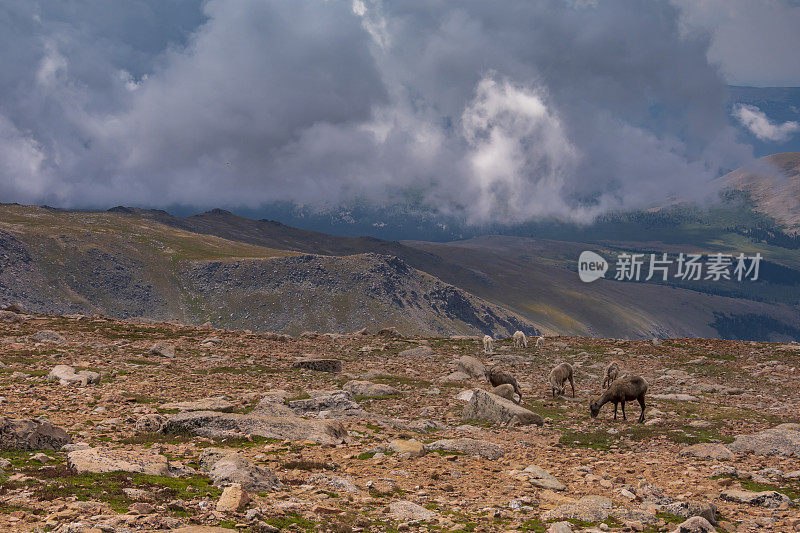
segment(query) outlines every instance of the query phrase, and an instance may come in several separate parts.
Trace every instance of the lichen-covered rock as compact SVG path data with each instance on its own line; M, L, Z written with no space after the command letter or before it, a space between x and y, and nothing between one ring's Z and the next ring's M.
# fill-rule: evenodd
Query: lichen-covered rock
M481 421L504 426L543 425L543 418L539 415L510 401L477 388L462 412L462 421Z
M342 361L335 359L323 359L309 358L307 359L302 359L294 362L293 367L296 368L305 369L322 372L334 373L338 373L342 371Z
M152 433L159 432L163 429L167 419L163 416L158 414L147 414L138 418L135 425L136 431L142 433Z
M787 423L756 433L748 435L738 435L732 444L727 445L730 449L739 452L751 452L756 454L769 456L774 455L800 457L800 424Z
M348 435L346 430L340 422L334 420L306 419L295 416L285 418L260 416L256 414L241 414L206 411L191 411L169 416L163 429L165 433L187 432L210 438L240 438L252 435L291 441L302 441L306 440L322 444L338 444L346 441Z
M306 399L289 401L287 406L291 409L298 415L315 415L321 418L333 418L362 417L366 415L366 412L362 410L350 392L342 390L333 390L329 391L310 391L311 398Z
M684 456L688 456L700 459L727 460L731 460L735 458L735 455L725 446L721 444L709 443L699 443L687 447L682 450L679 455Z
M53 425L49 421L41 419L13 419L0 416L0 449L13 450L37 450L41 449L58 450L67 444L72 443L71 438L64 429Z
M437 518L437 514L434 512L413 502L407 501L398 501L390 503L389 507L389 512L391 516L397 520L424 521L432 520Z
M776 491L764 491L756 492L752 491L731 489L723 491L720 495L721 499L732 502L768 508L776 508L785 502L790 502L789 498L783 494Z
M473 378L481 379L485 379L486 373L486 368L481 361L474 357L470 356L463 356L457 360L457 370Z
M150 348L149 353L153 355L158 355L164 357L171 358L175 356L175 349L172 345L162 342L157 342Z
M161 405L161 409L184 411L208 411L231 412L235 409L236 405L224 398L220 397L213 397L211 398L204 398L196 400L166 403Z
M397 355L400 357L429 357L435 354L434 350L427 346L420 346L402 351Z
M201 453L200 462L201 468L207 471L215 486L224 486L235 483L245 490L258 493L259 492L273 491L283 486L272 470L254 464L238 453L216 448L208 448Z
M101 378L99 373L85 370L77 371L72 367L68 365L57 365L48 373L47 380L58 381L63 386L75 385L80 386L86 386L90 384L96 384L100 382Z
M606 520L609 516L609 511L612 506L612 502L608 497L592 495L593 496L586 496L577 501L560 505L553 509L545 512L541 517L545 520L575 520L587 522L600 522Z
M525 479L534 486L539 488L557 491L561 491L566 490L566 486L548 471L536 465L529 465L516 477Z
M715 527L710 522L704 518L699 516L690 518L678 525L676 529L673 530L669 533L711 533L716 531Z
M104 473L121 471L126 472L165 476L169 474L169 464L166 457L148 450L128 450L104 448L87 448L69 452L67 456L68 460L68 466L80 473Z

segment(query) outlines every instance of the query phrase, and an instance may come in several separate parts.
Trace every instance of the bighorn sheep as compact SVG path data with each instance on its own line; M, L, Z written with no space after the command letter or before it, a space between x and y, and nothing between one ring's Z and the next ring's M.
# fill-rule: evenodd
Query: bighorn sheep
M486 377L490 384L494 387L504 384L508 384L512 385L515 393L519 396L519 401L516 403L521 403L522 395L518 383L514 376L507 372L495 368L487 369Z
M535 346L538 350L541 346L543 346L545 338L544 335L540 335L542 336L537 337L535 345Z
M523 332L518 330L513 335L513 342L515 348L523 348L521 347L528 348L528 342L527 338Z
M602 384L602 388L604 389L611 385L619 376L620 368L618 361L612 361L606 369L605 373L605 377Z
M493 338L489 335L485 335L483 339L484 351L485 354L492 354L494 353L493 346Z
M590 403L590 413L592 418L596 418L602 406L609 402L614 402L614 419L617 420L617 407L618 403L622 403L622 409L623 419L626 420L625 407L625 402L630 401L637 400L641 407L641 413L638 422L640 423L644 422L645 402L645 394L648 388L648 383L642 376L626 376L614 381L601 396Z
M560 395L565 393L565 386L566 380L570 382L572 389L572 397L575 398L575 391L573 377L573 367L568 363L561 363L555 367L550 371L548 379L552 389L553 397L555 400Z

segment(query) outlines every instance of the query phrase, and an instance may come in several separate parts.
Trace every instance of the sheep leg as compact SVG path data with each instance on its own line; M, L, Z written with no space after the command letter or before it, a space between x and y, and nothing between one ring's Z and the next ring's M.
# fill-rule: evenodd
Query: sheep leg
M622 408L623 420L626 420L625 407L625 401L622 401L621 404Z
M575 398L575 391L574 382L572 377L571 375L569 379L572 389L572 397Z
M639 396L641 397L637 398L641 408L641 411L640 416L638 421L639 423L643 423L644 422L645 402L644 396Z
M614 402L614 420L617 420L617 410L618 406L617 402Z

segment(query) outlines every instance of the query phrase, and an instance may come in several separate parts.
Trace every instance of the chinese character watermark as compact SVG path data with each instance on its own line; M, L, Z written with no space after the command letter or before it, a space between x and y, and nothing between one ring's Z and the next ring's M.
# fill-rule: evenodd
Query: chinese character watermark
M617 255L614 277L616 281L648 281L652 280L665 282L671 279L689 281L720 281L725 280L746 281L758 281L762 257L760 253L750 256L740 253L736 255L719 253L711 254L682 253L672 256L667 253L630 253L624 252ZM581 281L588 282L604 277L609 268L609 263L600 255L590 251L585 251L580 254L578 269Z

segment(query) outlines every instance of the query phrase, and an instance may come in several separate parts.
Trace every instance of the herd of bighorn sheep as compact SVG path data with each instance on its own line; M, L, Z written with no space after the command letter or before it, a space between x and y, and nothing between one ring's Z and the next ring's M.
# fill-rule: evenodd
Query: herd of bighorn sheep
M621 404L623 420L626 420L625 402L637 400L641 408L638 423L644 422L645 402L645 395L648 389L648 383L643 377L635 375L624 375L618 362L613 360L606 368L601 386L604 391L601 395L590 402L590 414L593 419L597 417L603 405L610 403L614 403L614 417L616 421L618 405ZM486 379L494 387L496 393L517 403L521 403L522 395L518 382L514 376L497 368L491 368L486 371ZM548 381L554 399L566 393L566 385L569 381L573 399L575 395L574 374L573 368L569 363L563 362L554 367L548 375ZM528 348L528 339L522 331L516 331L512 337L514 348ZM483 337L484 354L490 355L494 353L494 340L489 334ZM537 337L535 344L537 349L541 349L545 341L544 335Z

